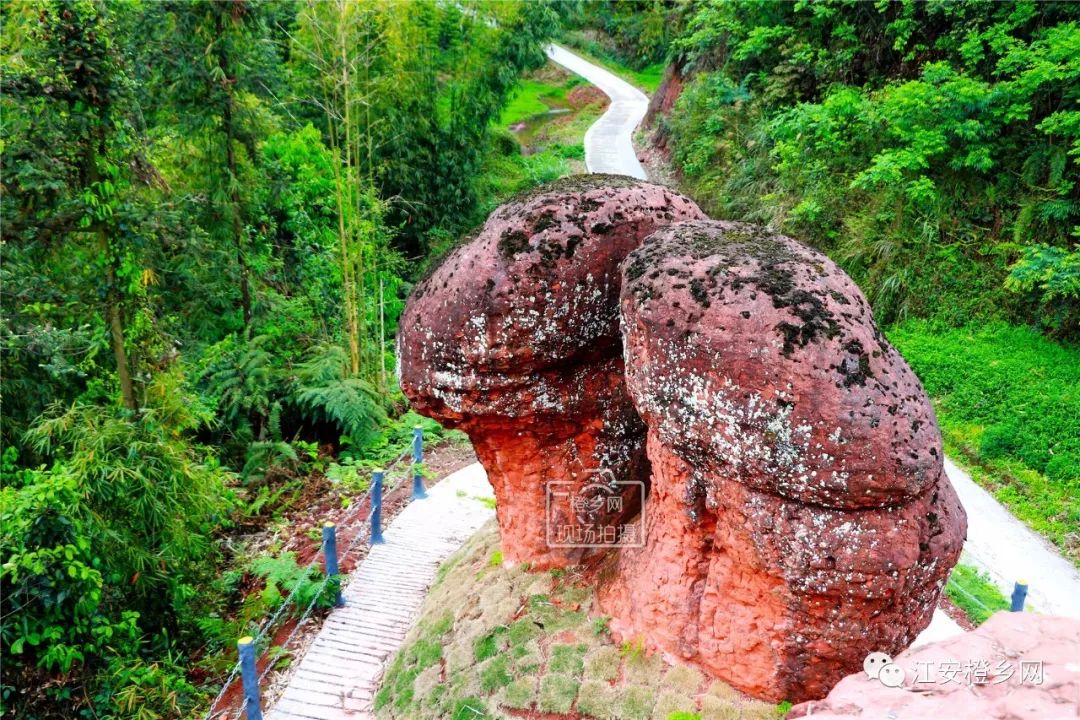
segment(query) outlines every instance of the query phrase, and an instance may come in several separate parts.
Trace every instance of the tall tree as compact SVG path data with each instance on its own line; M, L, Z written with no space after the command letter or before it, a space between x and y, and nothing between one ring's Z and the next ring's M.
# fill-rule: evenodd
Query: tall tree
M5 49L5 194L3 232L10 258L14 254L56 276L68 276L62 286L99 305L111 349L122 405L133 410L139 407L128 326L140 295L155 275L145 262L148 239L138 188L154 178L154 173L139 153L128 74L113 38L114 25L105 4L88 0L51 0L37 4L35 14L10 15L15 22Z
M351 129L350 138L340 135L344 162L375 186L381 198L389 202L389 223L399 228L398 245L409 256L426 252L426 233L439 226L457 232L470 222L477 200L473 182L487 146L489 129L522 71L537 68L547 61L542 48L555 31L557 18L547 3L519 2L440 3L433 0L373 0L361 3L339 0L335 2L308 2L301 13L295 62L304 66L299 74L314 71L310 88L320 106L329 110L332 121Z
M189 159L195 179L201 176L207 198L202 225L208 233L232 246L233 269L243 330L250 332L254 311L252 227L254 207L248 168L258 160L257 143L267 121L257 100L269 96L275 83L279 47L274 38L274 7L262 0L187 0L153 5L149 9L159 32L153 46L161 51L162 66L151 81L167 101L158 112L157 123L172 121L185 128L184 136L196 151Z

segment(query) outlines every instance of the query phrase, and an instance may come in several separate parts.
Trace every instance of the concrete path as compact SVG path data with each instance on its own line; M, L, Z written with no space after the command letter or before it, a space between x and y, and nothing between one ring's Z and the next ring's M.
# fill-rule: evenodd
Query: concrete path
M608 111L587 130L584 140L586 167L590 173L606 173L632 176L639 179L645 179L646 175L637 157L632 141L632 135L648 110L649 99L644 93L607 70L591 63L559 45L548 45L547 54L551 60L595 85L611 99Z
M285 691L266 716L268 720L363 720L372 717L373 701L387 661L400 646L432 584L439 565L495 514L493 509L476 498L494 498L483 468L476 462L448 476L428 490L428 498L409 503L384 532L385 544L373 547L362 563L351 575L343 592L345 606L332 611L294 672Z
M1016 518L989 493L974 482L971 477L946 457L945 464L946 471L968 515L968 535L961 561L986 571L1007 596L1011 594L1015 580L1026 581L1029 587L1027 605L1038 612L1080 619L1080 569L1059 554L1055 547Z

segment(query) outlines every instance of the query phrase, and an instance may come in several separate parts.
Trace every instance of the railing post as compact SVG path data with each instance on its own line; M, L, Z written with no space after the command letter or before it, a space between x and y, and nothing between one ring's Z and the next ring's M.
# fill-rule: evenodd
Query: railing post
M238 644L242 684L244 693L244 707L247 720L262 720L261 703L256 662L256 651L254 639L248 635L239 639Z
M1014 589L1011 596L1011 603L1010 612L1022 612L1024 608L1028 587L1027 583L1023 580L1019 580L1014 583Z
M384 543L381 527L382 496L384 477L384 471L380 469L373 471L373 479L371 497L371 533L370 544L372 545Z
M423 460L423 431L421 425L416 425L413 431L413 485L412 498L413 500L425 498L427 497L423 482L421 467Z
M325 522L323 526L323 546L325 565L325 572L328 577L339 576L336 536L336 527L334 523L330 522ZM339 585L336 594L335 601L335 605L340 607L344 604L342 598Z

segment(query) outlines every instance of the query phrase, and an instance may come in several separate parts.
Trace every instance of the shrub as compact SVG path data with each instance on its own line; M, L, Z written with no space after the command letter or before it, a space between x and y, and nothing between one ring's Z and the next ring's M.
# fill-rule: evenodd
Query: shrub
M52 471L39 477L46 483L55 477L70 477L75 493L64 498L64 507L52 506L70 522L78 523L92 541L104 582L123 587L130 605L137 609L163 610L176 603L182 604L190 591L188 582L213 570L213 549L210 536L226 508L223 472L212 457L189 445L185 437L210 418L197 402L178 387L179 375L162 375L147 391L148 405L136 414L77 402L66 408L55 405L27 435L37 452L55 459ZM37 518L23 518L25 522L36 526Z
M769 224L830 253L868 293L878 318L890 322L911 317L935 317L959 325L973 317L1024 319L1070 337L1080 326L1080 287L1075 237L1080 215L1075 189L1080 177L1080 113L1072 109L1080 95L1080 13L1037 4L1018 14L1005 5L930 6L916 3L884 4L853 14L834 4L718 4L693 6L687 12L686 32L672 43L675 57L688 82L667 120L674 159L692 192L713 215Z
M190 446L185 436L206 419L196 404L176 386L178 375L165 374L147 388L147 407L136 413L77 402L67 408L54 406L27 435L37 452L53 460L51 467L20 473L19 482L3 487L0 583L3 607L2 654L21 659L19 684L32 690L9 699L30 716L59 702L75 708L90 706L99 717L181 717L203 698L185 678L186 670L170 660L146 661L140 656L146 646L168 653L177 636L190 632L199 598L194 587L216 569L216 557L210 536L228 508L223 474L211 457ZM84 691L71 694L80 683Z
M51 671L69 672L73 666L104 652L108 644L129 645L137 639L137 612L122 612L110 618L105 612L106 590L102 558L90 539L91 512L86 508L80 482L62 465L35 473L23 488L3 488L2 582L5 622L1 629L5 656L24 657L25 664Z
M493 128L489 131L492 149L498 156L521 156L521 146L514 134L505 128Z

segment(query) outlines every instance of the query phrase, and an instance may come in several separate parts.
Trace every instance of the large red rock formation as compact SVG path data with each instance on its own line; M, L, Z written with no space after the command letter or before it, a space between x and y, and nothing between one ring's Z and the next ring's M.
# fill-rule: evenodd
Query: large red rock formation
M399 355L402 388L417 411L468 433L495 489L504 557L511 561L528 561L541 568L580 561L586 549L548 547L545 518L545 486L550 480L573 481L578 489L598 479L597 470L611 471L604 479L648 478L644 454L644 428L625 392L618 314L621 262L651 231L670 222L705 217L693 202L663 187L622 177L594 175L564 179L506 204L495 211L475 237L457 249L411 295L400 322ZM614 509L593 519L606 525L635 513L639 499L627 491L622 511Z
M787 718L812 718L816 720L839 720L843 718L937 718L953 720L1012 720L1020 718L1059 719L1080 717L1080 621L1068 618L1001 612L971 632L906 651L892 659L900 674L887 685L861 671L842 679L823 701L810 702L794 707Z
M869 651L898 652L928 623L949 570L958 559L967 518L943 472L941 442L932 408L916 377L876 327L863 294L837 266L820 253L751 225L704 221L671 225L652 235L625 260L621 305L629 392L648 429L648 456L652 466L652 490L646 510L648 538L644 549L622 551L613 578L601 592L601 607L615 618L612 627L625 636L643 634L651 645L690 660L752 695L773 700L820 698L842 677L858 668Z

